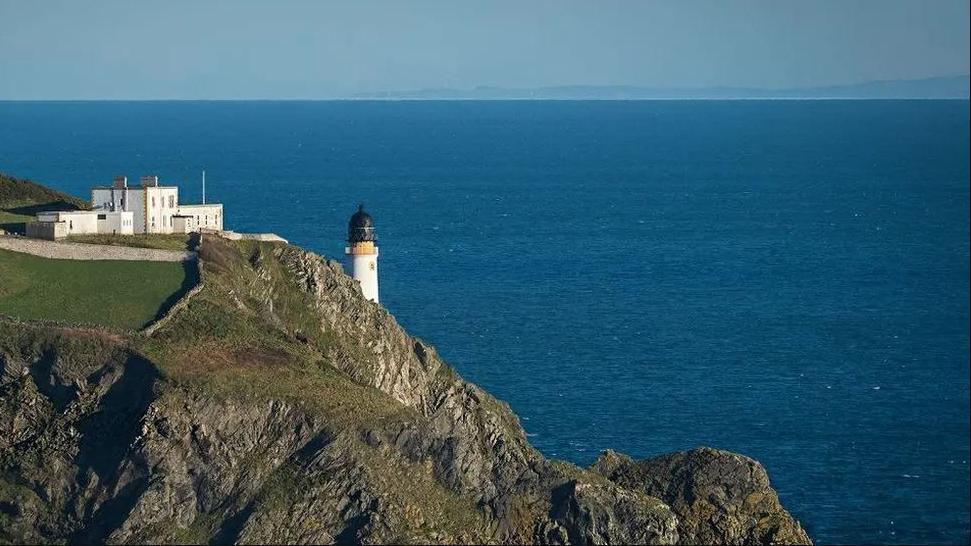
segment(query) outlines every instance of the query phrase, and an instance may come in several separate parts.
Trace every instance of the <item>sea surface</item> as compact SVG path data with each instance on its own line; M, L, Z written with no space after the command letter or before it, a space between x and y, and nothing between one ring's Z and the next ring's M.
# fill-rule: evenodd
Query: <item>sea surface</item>
M0 103L0 170L88 198L90 187L125 173L133 184L145 173L180 185L183 203L200 198L200 171L206 169L208 199L225 204L227 227L241 231L270 231L317 252L341 258L348 218L363 201L379 228L381 301L407 329L434 344L462 374L512 404L534 444L547 455L587 466L606 447L643 457L705 445L737 451L762 461L787 507L821 543L966 543L969 539L969 110L968 101L809 101L457 102L234 102Z

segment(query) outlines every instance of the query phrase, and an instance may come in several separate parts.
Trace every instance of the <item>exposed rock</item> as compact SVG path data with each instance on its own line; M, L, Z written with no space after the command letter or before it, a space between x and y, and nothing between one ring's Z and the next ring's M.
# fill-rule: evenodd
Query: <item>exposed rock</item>
M677 526L678 520L668 507L657 499L635 490L625 490L609 483L587 483L571 481L553 490L553 518L557 525L547 530L544 538L553 543L588 544L674 544L678 541Z
M408 335L387 311L362 297L358 286L337 264L286 244L213 239L202 244L205 286L182 311L149 338L0 321L0 542L317 543L546 543L807 542L806 534L779 505L761 466L750 459L720 451L701 450L638 462L608 452L591 471L542 457L530 444L510 407L460 377L427 344Z
M622 487L661 499L670 506L678 518L678 532L681 540L688 543L715 544L810 544L810 539L801 527L781 505L762 465L752 459L733 453L704 447L639 461L611 451L605 452L593 466L593 470Z

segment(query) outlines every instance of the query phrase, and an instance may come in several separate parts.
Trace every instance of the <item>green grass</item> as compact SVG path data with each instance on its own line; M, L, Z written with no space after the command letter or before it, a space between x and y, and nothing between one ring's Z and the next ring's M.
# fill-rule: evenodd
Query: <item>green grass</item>
M194 264L166 262L55 260L0 249L0 313L23 319L51 320L72 323L95 324L114 328L137 329L149 323L195 283Z
M189 245L190 234L147 234L129 235L107 234L90 234L88 235L73 235L66 239L71 242L106 245L181 251L190 250Z
M321 333L320 323L309 300L282 271L272 252L272 244L247 241L232 242L208 237L201 250L205 269L205 288L190 300L186 309L165 326L139 344L140 351L157 365L166 377L179 383L202 388L206 395L219 399L287 400L328 419L333 426L352 426L413 417L415 413L378 390L360 384L333 366L330 360L334 350L344 350L344 344L330 336ZM273 295L273 312L267 314L264 294ZM252 264L258 259L264 266L259 277ZM300 330L309 341L301 342L292 334Z
M226 302L207 280L206 288L189 302L187 309L152 337L140 343L139 348L144 355L157 364L166 377L188 387L201 388L205 396L221 400L285 400L326 418L332 426L373 425L389 419L415 418L414 412L377 390L360 384L330 365L325 357L314 347L287 339L282 332L250 311L237 309Z
M28 215L13 213L6 210L0 209L0 229L8 232L24 234L25 230L25 226L26 222L33 220L33 217Z

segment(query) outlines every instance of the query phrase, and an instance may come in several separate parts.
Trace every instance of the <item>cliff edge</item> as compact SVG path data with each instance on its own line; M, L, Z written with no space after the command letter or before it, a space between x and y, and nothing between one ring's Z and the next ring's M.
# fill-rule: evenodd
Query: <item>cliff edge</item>
M174 316L150 335L127 335L105 330L0 320L0 542L167 543L659 543L810 543L808 536L780 504L761 464L736 454L705 448L639 461L608 451L589 469L545 458L528 443L518 420L507 405L462 378L424 342L408 335L385 309L363 298L358 285L336 263L287 244L206 237L201 249L203 287Z

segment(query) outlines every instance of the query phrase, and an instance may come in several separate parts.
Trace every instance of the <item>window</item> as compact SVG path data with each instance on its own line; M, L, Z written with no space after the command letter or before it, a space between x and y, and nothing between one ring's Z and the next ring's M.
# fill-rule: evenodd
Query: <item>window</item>
M98 214L97 217L98 220L105 220L107 219L106 214Z
M168 204L169 208L174 208L174 197L173 195L169 195L168 200Z
M156 206L156 200L154 196L152 198L152 208L155 208Z

